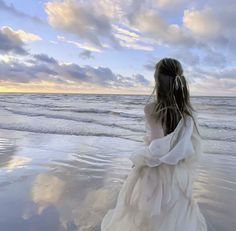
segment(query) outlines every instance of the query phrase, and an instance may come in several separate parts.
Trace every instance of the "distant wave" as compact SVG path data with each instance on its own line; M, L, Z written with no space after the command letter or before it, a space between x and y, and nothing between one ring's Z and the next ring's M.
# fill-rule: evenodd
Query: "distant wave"
M236 155L235 153L231 153L219 152L216 151L212 152L207 151L206 153L204 150L203 154L204 153L203 155L216 155L225 156L223 155L228 156L230 156L235 157Z
M62 106L61 106L49 104L42 104L26 102L16 102L5 100L0 100L0 102L5 103L15 104L20 105L27 105L25 106L31 105L33 109L34 108L40 107L49 109L53 111L61 111L79 113L85 113L104 114L110 114L122 117L129 118L133 118L142 119L143 117L143 116L131 114L131 113L120 112L109 110L97 109L93 108L79 109L70 109L71 106L63 106L63 109ZM6 104L5 106L4 104L3 107L7 108Z
M97 109L91 108L87 108L89 109L53 109L53 111L66 111L78 113L87 113L104 114L108 114L117 115L122 117L131 118L135 118L142 119L143 117L144 116L136 115L132 114L123 112L118 112L110 110Z
M35 103L23 102L15 102L3 100L0 100L0 103L5 103L2 105L1 106L5 108L9 106L13 106L14 104L18 106L24 105L23 106L28 108L30 107L31 108L37 108L39 107L49 109L51 110L53 108L61 108L62 106L60 106L49 104L39 104ZM69 106L63 106L65 108L67 107L71 107ZM6 103L8 104L12 104L10 105L6 105Z
M230 137L224 138L224 136L216 137L212 137L214 138L203 136L203 140L208 141L219 141L234 142L232 143L236 142L236 137Z
M215 123L203 122L199 122L199 125L204 127L216 129L232 130L234 131L236 130L236 126L235 124L231 124Z
M82 118L76 118L69 116L57 114L59 115L56 115L43 113L33 112L28 112L16 110L14 109L6 108L4 109L15 114L29 116L33 116L37 117L40 116L53 119L60 119L72 121L88 123L91 123L105 126L114 127L127 130L134 132L144 132L144 130L143 129L131 128L127 126L123 126L118 124L112 123L108 123L99 121L89 118L88 119Z
M41 128L37 128L27 127L19 125L13 124L0 124L0 129L10 130L26 132L39 133L45 134L64 135L84 136L98 136L113 137L128 140L139 142L143 142L141 140L130 138L124 135L119 135L110 133L96 132L85 132L66 130L57 130L53 128L49 128L45 129Z
M131 136L132 138L132 134L129 135L125 134L119 134L104 132L91 131L85 132L68 130L59 128L51 127L43 127L39 128L35 127L31 127L20 124L0 124L0 129L10 130L26 132L40 133L45 134L67 135L82 136L98 136L112 137L135 141L138 142L143 142L142 140L143 134L138 135L136 136L140 139L130 138ZM224 141L230 143L230 142L235 143L236 140L232 138L216 137L212 138L203 136L203 139L206 143L209 139L209 141Z
M53 128L38 128L26 127L22 125L10 124L0 124L0 129L10 130L24 132L28 132L44 134L59 135L87 136L106 137L112 138L116 138L133 141L141 143L143 143L142 137L140 135L140 139L131 138L127 136L123 135L119 135L110 133L96 132L85 132L66 130L62 130ZM219 154L235 156L235 154L233 151L228 152L216 150L211 152L212 151L204 151L203 149L204 154L206 153L215 154ZM207 141L207 140L208 139L204 140Z
M57 114L57 115L35 112L26 111L22 111L6 107L5 110L9 111L15 114L23 115L28 116L41 116L49 118L60 119L75 121L80 122L85 122L97 124L105 126L115 127L132 131L137 132L142 132L145 130L141 129L137 129L128 127L113 123L108 123L99 121L89 118L87 119L77 118L69 116ZM72 110L68 110L70 111L82 113L86 113L105 114L109 114L109 113L122 116L123 117L134 118L138 118L141 120L145 119L144 118L140 116L121 112L116 112L108 110L98 109L94 109L90 108L92 109L85 109L77 110L79 109ZM236 129L236 125L232 123L233 124L216 123L200 121L199 124L200 126L209 128L218 129L231 130L235 131ZM61 109L57 110L58 109L52 111L69 111L66 109Z
M132 114L123 112L118 112L110 110L96 109L92 108L88 109L60 109L54 108L50 111L57 111L68 112L85 113L105 114L109 114L116 115L123 117L130 118L136 118L143 119L143 116L137 115ZM25 115L29 115L32 113L30 112L25 112L16 110L11 108L5 107L5 109L14 113L25 113ZM40 106L44 107L43 105Z

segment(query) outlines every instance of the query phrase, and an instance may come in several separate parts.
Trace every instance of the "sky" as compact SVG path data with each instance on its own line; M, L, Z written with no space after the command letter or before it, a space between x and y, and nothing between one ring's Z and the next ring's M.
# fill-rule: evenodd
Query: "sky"
M154 87L154 74L155 64L161 59L166 57L178 59L182 64L184 71L184 75L189 85L190 95L236 96L236 29L235 25L236 17L236 0L201 0L197 1L189 0L49 0L0 0L0 92L92 93L123 94L150 94Z

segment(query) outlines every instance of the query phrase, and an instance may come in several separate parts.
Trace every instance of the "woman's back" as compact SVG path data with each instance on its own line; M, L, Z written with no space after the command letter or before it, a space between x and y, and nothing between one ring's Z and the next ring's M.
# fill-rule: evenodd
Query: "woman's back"
M202 215L197 204L194 199L192 193L193 174L195 169L194 165L201 154L201 140L196 128L195 117L189 99L189 95L186 82L181 65L177 60L167 58L160 61L156 67L155 76L156 101L147 104L144 108L146 124L146 134L144 138L145 144L133 152L129 158L133 162L134 166L123 185L118 197L116 207L108 212L103 220L101 227L101 231L119 231L123 230L132 231L206 231L207 229L204 217Z
M137 150L129 157L135 166L128 176L119 194L116 207L108 212L102 223L102 231L118 231L122 230L133 231L171 231L175 230L180 231L205 231L207 230L204 218L200 212L198 206L192 196L192 166L192 161L194 156L198 155L196 147L196 140L192 139L194 131L193 126L193 121L190 116L186 116L186 125L182 118L173 132L164 136L160 123L156 123L154 119L150 116L150 110L153 106L149 104L145 110L147 122L150 127L150 142L137 152Z

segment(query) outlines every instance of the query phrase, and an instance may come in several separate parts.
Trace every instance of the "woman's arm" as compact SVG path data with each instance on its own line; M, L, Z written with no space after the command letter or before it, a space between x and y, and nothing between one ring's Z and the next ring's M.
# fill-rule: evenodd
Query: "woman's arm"
M195 152L191 138L193 130L193 122L192 118L188 117L188 121L186 121L186 127L184 124L183 120L179 124L174 132L169 135L159 139L154 140L149 146L142 147L139 151L134 152L129 159L136 165L153 167L158 166L163 163L165 164L174 165L178 164L179 161L188 157L195 155ZM174 143L170 142L174 140Z

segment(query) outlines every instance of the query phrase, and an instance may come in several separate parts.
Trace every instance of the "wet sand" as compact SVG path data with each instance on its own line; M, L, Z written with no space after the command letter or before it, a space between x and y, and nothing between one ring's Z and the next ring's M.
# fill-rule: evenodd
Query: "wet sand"
M128 158L131 152L137 150L142 143L111 137L55 135L5 130L0 130L0 230L9 231L20 231L35 230L54 231L58 230L99 231L102 218L108 209L114 206L120 188L130 170L132 164ZM205 152L201 160L198 170L198 178L194 185L194 194L207 221L209 231L236 231L236 225L236 156L209 153ZM204 150L210 152L210 145L204 142Z

